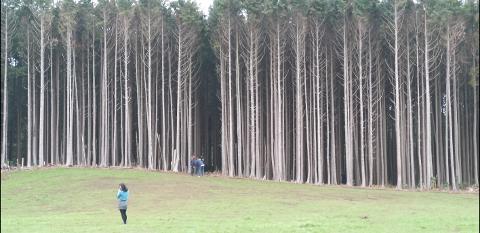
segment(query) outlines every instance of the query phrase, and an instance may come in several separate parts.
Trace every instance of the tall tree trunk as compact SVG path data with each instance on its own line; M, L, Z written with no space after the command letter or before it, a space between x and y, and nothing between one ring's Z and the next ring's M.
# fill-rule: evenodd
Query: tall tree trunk
M427 189L431 189L431 179L433 176L432 160L431 141L431 124L430 95L430 86L429 81L430 81L429 52L429 44L427 26L427 13L425 10L424 21L424 27L425 47L424 51L425 57L425 104L426 108L424 114L426 119L425 124L425 132L426 136L424 145L426 145L426 168L427 166L425 180Z
M2 168L8 165L7 145L8 141L7 133L8 131L8 93L7 95L8 87L8 71L7 73L8 67L8 29L9 31L8 24L8 11L5 6L4 14L5 16L5 30L4 34L5 36L4 40L5 44L4 51L4 71L3 88L4 86L3 95L3 107L2 111L3 115L2 124L2 138L1 159L1 166Z
M233 114L232 80L232 66L231 62L232 58L231 59L232 54L231 43L231 27L230 16L228 19L228 76L228 88L229 114L228 121L229 143L228 159L229 163L228 164L228 175L230 176L234 176L234 151L233 118Z
M410 158L410 187L413 188L415 187L415 176L414 157L414 153L413 130L413 116L412 101L413 97L411 93L411 78L410 55L410 43L408 33L407 36L407 52L406 50L407 56L407 91L408 119L408 138Z
M130 97L128 83L129 82L128 73L129 54L128 45L129 34L128 27L129 27L128 23L128 16L124 16L124 74L124 90L125 114L124 119L125 129L124 156L125 158L123 166L131 167L131 146L132 148L131 141L131 130L130 101Z
M369 173L368 178L369 176L369 181L368 183L371 187L373 184L373 170L374 166L373 161L374 160L373 155L373 102L373 98L372 75L372 50L370 32L369 30L368 35L368 57L369 61L368 82L368 147ZM378 184L378 179L377 182Z
M397 1L394 4L394 21L395 27L394 25L395 41L394 47L395 65L395 72L394 70L395 78L395 121L396 143L396 151L397 173L397 189L402 189L402 156L401 158L402 153L401 146L402 148L401 141L400 114L400 93L399 66L398 37L399 27L398 22L399 18L397 8Z
M302 69L302 64L301 64L303 53L302 55L303 38L301 26L301 19L297 19L295 27L295 37L294 41L295 45L295 108L296 113L295 118L296 122L295 131L296 141L295 145L296 163L296 182L301 183L303 182L303 170L304 166L303 153L303 136L304 132L303 121L303 117L304 113L303 108L303 99L302 94L303 90Z
M166 141L167 137L167 131L166 114L165 87L165 70L164 63L165 65L164 58L165 51L164 44L164 19L162 15L161 30L161 79L162 85L161 89L162 99L162 163L163 167L162 168L165 172L168 168L166 156L167 154L167 145Z
M167 54L168 55L168 59L169 81L169 96L170 102L169 106L170 118L170 124L171 124L170 128L171 132L170 131L171 144L170 142L171 148L172 148L175 143L174 132L175 127L174 126L175 121L174 120L173 109L174 101L172 91L172 68L171 64L172 64L171 60L171 56L170 49ZM173 153L174 150L170 149L170 154ZM169 168L173 170L171 163ZM168 160L171 161L173 161L173 159Z
M474 100L474 118L473 123L474 127L473 134L473 145L474 173L475 185L479 185L478 178L478 138L477 140L478 134L478 92L477 90L478 84L473 86ZM473 60L473 70L476 70L475 57Z
M337 175L336 154L336 146L335 125L335 114L334 93L334 77L335 77L333 72L334 68L333 67L334 63L333 58L332 51L330 51L330 63L331 61L330 70L330 90L331 112L331 133L332 131L331 139L332 137L331 144L331 176L331 184L337 185Z
M362 45L363 45L362 41L363 33L363 26L361 22L359 22L358 25L358 60L359 78L360 108L360 143L361 177L362 175L361 182L361 186L364 187L366 186L366 182L365 159L365 150L364 146L365 142L364 137L364 118L363 107L364 109L363 100L363 66L362 62L363 54Z
M33 92L33 88L34 88L32 84L30 66L31 68L30 59L30 28L28 24L27 25L27 59L27 69L28 91L28 104L27 109L28 107L27 134L27 167L31 167L32 163L32 159L33 153L32 149L33 145Z
M460 150L460 144L459 140L460 134L460 126L458 120L458 104L456 78L456 68L455 49L455 45L453 45L452 51L450 55L451 56L453 56L453 67L452 71L453 93L453 116L454 138L455 164L455 168L457 179L458 184L462 184L463 182L462 175L462 171L464 171L467 169L462 169L461 165L462 163L462 156Z
M93 27L92 38L92 89L93 93L92 94L92 104L93 102L92 111L92 159L91 164L95 166L97 165L97 159L96 161L97 153L97 146L96 148L97 142L97 126L96 119L97 121L97 116L96 112L97 110L96 103L97 105L96 96L96 87L95 58L95 27ZM95 25L95 21L93 21L93 25Z
M137 106L138 131L137 154L137 161L136 161L138 166L143 166L144 149L144 139L143 141L144 133L144 127L143 118L144 120L143 113L144 115L143 103L142 98L143 100L142 76L140 73L140 68L138 60L138 49L139 51L138 44L138 33L135 42L135 70L136 80Z
M50 100L51 104L50 131L50 142L51 164L58 164L57 156L58 138L58 127L56 124L58 117L57 118L58 110L56 101L56 97L58 94L58 88L54 88L58 83L58 79L54 79L53 70L54 65L53 62L53 44L51 39L50 42L50 73L51 79L50 87L51 93ZM58 67L58 62L57 65Z
M352 143L350 119L350 97L349 93L350 89L349 70L348 58L349 53L348 52L347 29L347 20L345 15L344 19L343 38L343 56L344 90L344 102L345 120L344 124L345 128L345 141L346 161L345 159L346 167L346 183L349 187L353 185L353 166Z
M113 130L112 157L112 165L115 166L117 165L117 140L118 142L117 136L118 132L117 131L117 97L118 99L117 90L117 71L118 43L118 16L115 16L115 32L114 30L115 35L114 56L114 73L113 90L114 88L113 103Z
M44 150L45 140L45 113L46 115L45 108L45 76L44 63L45 55L44 33L45 29L44 24L44 18L43 13L41 13L40 20L40 103L39 136L39 166L44 166L44 156L45 148Z
M243 176L242 164L243 150L243 142L244 144L243 137L243 114L241 97L243 93L242 92L241 87L240 72L239 49L239 28L235 34L235 53L236 58L235 59L236 93L236 97L237 125L236 123L237 129L237 176Z
M67 94L66 92L67 98L66 102L67 106L67 122L66 120L67 128L67 134L66 139L67 143L66 148L66 166L73 166L73 93L72 60L72 47L71 42L72 32L69 25L67 27L67 36L66 41L67 39Z
M104 11L104 23L103 27L104 34L103 47L104 45L103 52L103 64L102 87L102 105L101 109L102 115L102 142L100 146L102 151L101 162L101 166L104 167L109 166L109 155L110 151L109 140L110 137L109 132L110 127L109 122L109 112L108 108L109 106L108 102L109 102L108 98L109 94L108 89L109 84L108 77L108 66L107 59L108 61L107 38L107 21L106 8Z
M449 27L447 24L447 34L446 32L447 37L446 44L447 42L446 57L446 101L446 112L447 116L446 125L445 125L448 137L448 139L445 144L448 145L449 151L448 151L450 159L450 167L451 173L452 189L457 191L457 183L456 185L457 177L458 172L455 166L453 141L452 122L453 122L452 117L451 103L450 72L450 34Z
M182 101L181 97L182 91L182 56L182 33L183 33L181 25L179 25L178 32L178 56L177 83L177 106L176 113L177 111L176 118L176 138L175 143L176 143L173 162L173 166L172 170L175 172L179 172L179 167L180 145L180 133L181 111L181 107L180 102Z
M422 152L421 129L422 128L421 121L421 109L420 96L421 98L420 89L420 79L421 81L420 72L419 49L419 35L417 21L417 11L415 14L415 32L416 40L415 38L416 50L416 68L417 90L417 152L418 164L419 184L422 189L424 184L423 180L422 163L422 158L423 156L421 152Z

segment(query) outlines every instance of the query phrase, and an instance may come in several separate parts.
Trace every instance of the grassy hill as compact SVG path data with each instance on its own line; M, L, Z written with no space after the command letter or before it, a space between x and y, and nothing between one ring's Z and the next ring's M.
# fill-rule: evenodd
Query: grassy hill
M64 232L68 233L81 232L479 232L479 194L397 191L389 189L381 190L340 187L342 186L319 186L281 182L265 181L208 176L199 178L181 174L154 172L131 169L103 169L52 168L2 173L1 190L1 232ZM115 197L120 182L126 183L130 190L130 195L127 226L122 224Z

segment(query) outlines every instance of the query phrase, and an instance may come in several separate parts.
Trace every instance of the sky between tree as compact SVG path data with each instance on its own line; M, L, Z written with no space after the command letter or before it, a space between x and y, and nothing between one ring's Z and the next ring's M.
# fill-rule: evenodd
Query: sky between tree
M213 1L214 0L192 0L198 4L199 8L203 13L207 18L208 16L208 11L210 6L212 5ZM167 2L170 2L170 0L167 0Z

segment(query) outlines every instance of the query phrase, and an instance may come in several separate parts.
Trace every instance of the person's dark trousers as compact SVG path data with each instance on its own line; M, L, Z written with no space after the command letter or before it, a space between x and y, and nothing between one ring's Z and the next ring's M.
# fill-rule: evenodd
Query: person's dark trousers
M127 219L126 210L127 209L120 209L121 216L124 224L126 224Z
M194 174L198 174L196 172L196 168L193 166L192 165L191 172L192 177Z
M203 164L200 168L200 176L203 176L204 174L204 166Z

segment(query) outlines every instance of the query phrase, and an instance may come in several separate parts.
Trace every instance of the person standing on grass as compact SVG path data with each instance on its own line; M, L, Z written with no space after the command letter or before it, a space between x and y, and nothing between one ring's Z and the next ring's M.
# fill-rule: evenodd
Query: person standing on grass
M195 155L193 155L190 163L191 167L191 175L194 176L192 175L196 174L197 169L196 168L196 160L197 160Z
M120 211L122 219L124 224L126 224L127 218L127 214L126 216L128 198L129 194L128 189L124 183L122 183L119 185L119 189L117 193L118 207Z
M201 176L204 176L205 163L203 157L203 155L200 159L201 163L200 166L200 170Z
M204 163L203 162L201 159L198 159L195 161L196 173L198 177L203 176Z

